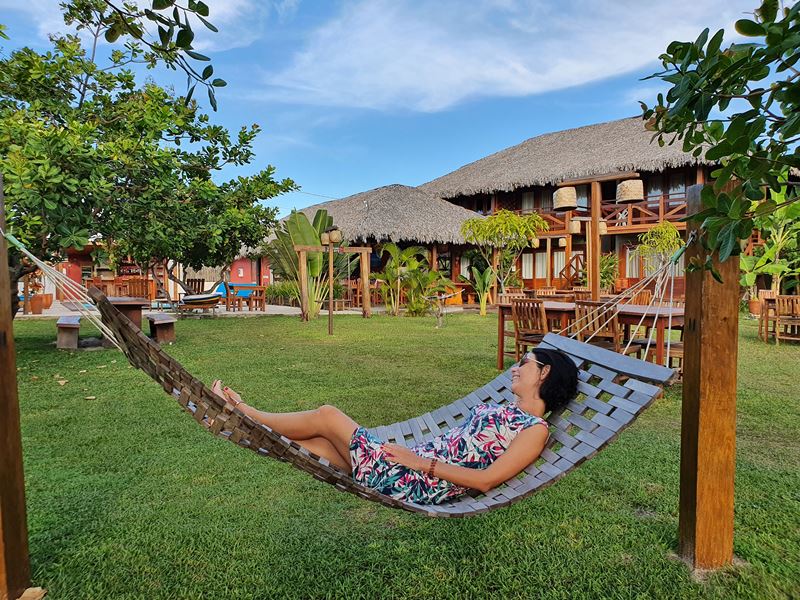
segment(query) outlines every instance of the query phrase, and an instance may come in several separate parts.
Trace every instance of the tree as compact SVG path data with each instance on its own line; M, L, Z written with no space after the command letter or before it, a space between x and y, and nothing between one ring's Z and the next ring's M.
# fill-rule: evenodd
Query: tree
M719 30L712 37L706 28L694 42L673 41L660 57L664 70L650 76L671 84L666 95L659 94L653 108L642 102L643 117L660 145L682 140L683 150L721 164L713 173L715 184L705 186L702 193L703 210L693 218L702 223L702 241L709 251L718 250L722 261L739 252L741 242L751 235L755 218L797 201L798 189L792 185L781 205L764 195L767 187L777 192L792 168L800 168L798 145L800 138L800 72L797 65L800 58L800 3L779 10L779 0L764 0L752 17L735 22L738 33L755 39L752 43L733 44L723 49L724 30ZM693 264L690 268L711 267L710 254L704 262Z
M519 215L507 210L501 210L491 216L471 218L465 221L462 225L461 232L467 242L477 245L484 259L491 265L493 261L491 255L494 249L505 251L508 255L505 260L500 260L495 273L501 287L501 293L505 292L506 285L518 260L525 248L531 247L533 242L541 232L547 231L549 227L548 223L538 214Z
M212 125L194 101L179 98L152 83L139 87L128 64L145 61L150 67L154 58L133 41L110 52L108 64L101 67L96 60L97 45L109 27L97 7L106 3L76 1L65 5L66 18L90 33L87 50L77 36L53 37L53 50L42 54L25 47L0 62L0 169L5 177L9 229L42 260L59 261L67 248L83 248L91 238L102 243L112 257L130 253L142 266L169 257L192 266L225 264L244 245L258 245L274 219L274 210L262 208L258 201L295 188L292 180L274 181L272 166L250 177L241 177L217 185L211 175L227 164L246 165L253 160L252 144L259 127L242 128L234 140L224 128ZM21 276L33 270L12 250L10 254L12 290ZM16 313L17 304L15 292L11 304Z

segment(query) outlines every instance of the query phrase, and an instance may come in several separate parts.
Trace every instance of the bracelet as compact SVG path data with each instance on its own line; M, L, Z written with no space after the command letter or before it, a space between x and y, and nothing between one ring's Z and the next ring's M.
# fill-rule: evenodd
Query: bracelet
M438 459L434 458L432 458L427 472L427 476L431 478L435 477L434 473L436 464L438 463Z

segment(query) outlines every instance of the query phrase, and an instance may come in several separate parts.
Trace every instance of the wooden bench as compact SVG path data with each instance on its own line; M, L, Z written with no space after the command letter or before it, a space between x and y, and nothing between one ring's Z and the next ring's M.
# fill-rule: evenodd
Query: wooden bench
M57 336L56 347L59 349L65 349L76 350L78 347L78 341L81 316L77 316L63 316L58 319L57 324Z
M171 315L163 313L159 313L146 316L149 323L150 337L160 344L176 342L175 325L177 318Z

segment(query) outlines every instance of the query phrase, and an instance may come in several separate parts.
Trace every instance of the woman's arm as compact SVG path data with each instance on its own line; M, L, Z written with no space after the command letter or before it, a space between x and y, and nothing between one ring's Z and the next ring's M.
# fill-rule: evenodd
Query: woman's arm
M441 461L437 462L435 469L435 476L460 486L485 492L512 478L537 459L543 450L548 437L548 429L543 426L532 426L519 433L505 452L486 469L475 469L448 464ZM432 459L422 457L405 447L395 444L383 444L388 459L418 471L427 472Z

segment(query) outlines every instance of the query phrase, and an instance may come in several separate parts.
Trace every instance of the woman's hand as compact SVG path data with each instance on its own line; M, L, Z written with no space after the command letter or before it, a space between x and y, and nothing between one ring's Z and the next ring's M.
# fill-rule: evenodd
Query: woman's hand
M408 467L414 470L421 471L425 471L431 460L420 456L408 448L397 444L385 443L383 448L387 458L391 461Z

